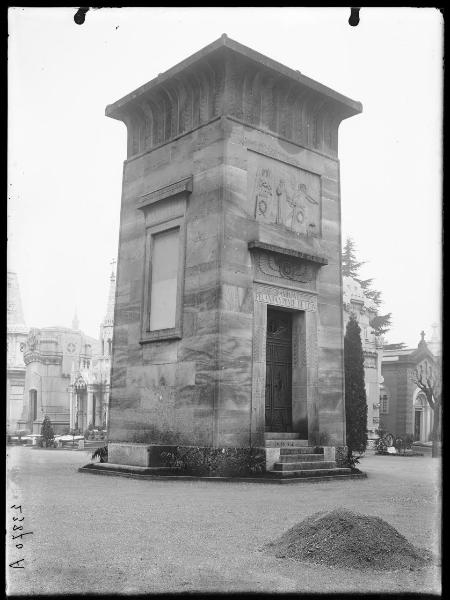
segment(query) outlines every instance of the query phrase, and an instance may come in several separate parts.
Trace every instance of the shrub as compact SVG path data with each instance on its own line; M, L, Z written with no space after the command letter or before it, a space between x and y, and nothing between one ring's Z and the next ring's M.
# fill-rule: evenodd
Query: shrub
M402 452L404 455L406 452L406 450L411 449L414 439L412 435L408 434L407 434L403 436L398 436L395 441L394 445L398 453Z
M379 436L375 443L375 450L376 454L382 454L387 452L387 447L388 447L385 439L386 431L382 429L378 429L375 434Z
M46 415L42 423L41 429L41 433L42 439L41 437L38 444L44 447L49 447L54 445L54 433L50 418Z
M376 441L375 446L375 452L378 454L382 454L387 452L387 445L384 439L385 438L380 438Z
M339 468L347 466L347 462L348 450L346 446L338 446L335 450L335 457L336 463Z
M166 460L169 467L179 468L188 474L200 476L245 476L259 474L265 470L265 454L258 449L248 448L238 448L184 447L178 447L172 452L165 452L161 454L161 457Z
M107 462L108 458L108 447L107 445L96 449L92 455L92 459L96 458L100 458L99 459L101 463Z
M362 455L360 455L356 456L352 454L347 456L346 466L355 472L362 472L355 466L360 463L360 458L362 458Z

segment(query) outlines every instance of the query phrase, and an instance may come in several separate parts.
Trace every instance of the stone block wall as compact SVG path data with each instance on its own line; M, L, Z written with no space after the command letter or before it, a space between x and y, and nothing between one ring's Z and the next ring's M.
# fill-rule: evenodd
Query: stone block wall
M339 214L338 178L339 174L337 162L280 142L276 138L222 118L173 143L170 153L165 145L125 164L116 304L110 418L110 439L123 441L231 446L259 445L263 443L264 407L252 406L253 379L265 380L265 364L254 360L257 341L255 337L255 266L249 247L250 242L257 240L312 255L320 254L328 261L311 280L296 286L317 298L316 313L308 315L309 341L302 351L309 356L304 375L298 382L298 395L308 391L308 433L314 443L342 443L344 438L343 378L342 373L343 348L340 272L340 228L331 225ZM139 197L192 175L192 190L184 206L185 250L181 339L142 343L142 305L145 257L145 217L138 208ZM261 222L255 219L254 181L261 161L266 168L307 172L311 168L325 184L321 189L322 237L302 237L284 226ZM266 272L258 275L271 286L292 286L292 282ZM161 203L159 219L164 219L164 210L170 216L171 199Z
M361 111L361 105L225 37L219 40L106 109L108 115L126 122L128 133L127 159L124 167L112 365L109 440L119 442L226 447L264 446L267 306L292 311L293 335L292 355L293 429L314 444L337 446L345 444L340 205L337 132L340 121ZM182 263L178 283L179 306L173 332L148 332L144 327L148 306L148 289L151 228L176 223L180 228Z

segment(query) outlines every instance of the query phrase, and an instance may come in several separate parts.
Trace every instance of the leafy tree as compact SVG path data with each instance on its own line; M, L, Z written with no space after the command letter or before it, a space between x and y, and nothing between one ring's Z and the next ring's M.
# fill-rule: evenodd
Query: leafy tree
M357 279L361 286L364 292L369 291L370 291L370 287L373 281L373 278L370 278L365 280Z
M50 418L47 416L45 416L42 423L41 430L42 440L45 446L46 447L52 444L54 439L54 433Z
M442 389L441 362L438 357L434 366L427 362L422 363L412 370L411 379L420 389L425 395L429 405L433 411L433 424L431 437L432 441L432 457L437 457L440 455L439 444L441 437L441 421L442 399Z
M370 299L378 306L380 306L382 302L381 297L381 292L376 290L371 289L367 289L366 291L365 289L365 295Z
M352 314L347 324L344 342L345 388L346 432L346 439L348 451L348 464L354 463L353 454L355 452L362 454L366 450L368 438L367 433L367 410L366 393L364 377L364 359L361 338L361 331L355 317Z
M343 276L353 277L360 285L366 298L371 299L378 308L382 303L381 292L372 288L373 278L363 280L358 277L360 267L367 261L358 261L356 257L356 249L354 241L349 237L347 237L342 254L342 272ZM374 334L378 336L383 335L390 329L392 313L388 313L384 315L377 315L368 323L372 328Z
M372 328L373 332L378 336L383 335L389 331L391 324L391 313L384 315L377 315L372 319L370 320L369 324Z

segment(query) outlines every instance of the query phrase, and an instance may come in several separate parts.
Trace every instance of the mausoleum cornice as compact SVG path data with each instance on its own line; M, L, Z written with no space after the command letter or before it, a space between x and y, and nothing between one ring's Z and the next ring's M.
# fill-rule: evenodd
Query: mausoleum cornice
M49 354L34 350L32 351L26 351L24 354L24 360L25 366L33 362L39 362L43 364L49 364L58 365L62 364L63 357L61 352Z
M139 197L138 202L138 209L144 209L155 204L155 203L168 198L172 198L181 194L189 194L192 192L193 178L194 177L190 176L179 181L163 187Z
M232 116L251 126L263 128L296 143L322 151L337 155L337 128L341 121L362 111L361 104L225 36L216 41L106 108L106 115L124 122L128 130L128 157L144 152L182 134L193 130L219 116Z
M254 240L247 243L250 251L264 251L279 254L296 258L313 263L320 267L328 264L327 258L318 255L314 255L295 250L291 248L285 248L277 245L269 244L258 240Z

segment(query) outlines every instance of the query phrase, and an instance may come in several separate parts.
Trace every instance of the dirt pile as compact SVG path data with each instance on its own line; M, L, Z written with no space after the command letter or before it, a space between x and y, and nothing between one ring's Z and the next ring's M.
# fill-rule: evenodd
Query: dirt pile
M266 545L266 549L279 558L292 558L298 560L332 566L362 569L390 570L419 568L431 563L432 557L429 551L415 547L393 527L381 518L364 515L340 508L329 512L322 511L312 515L293 527L276 540Z

